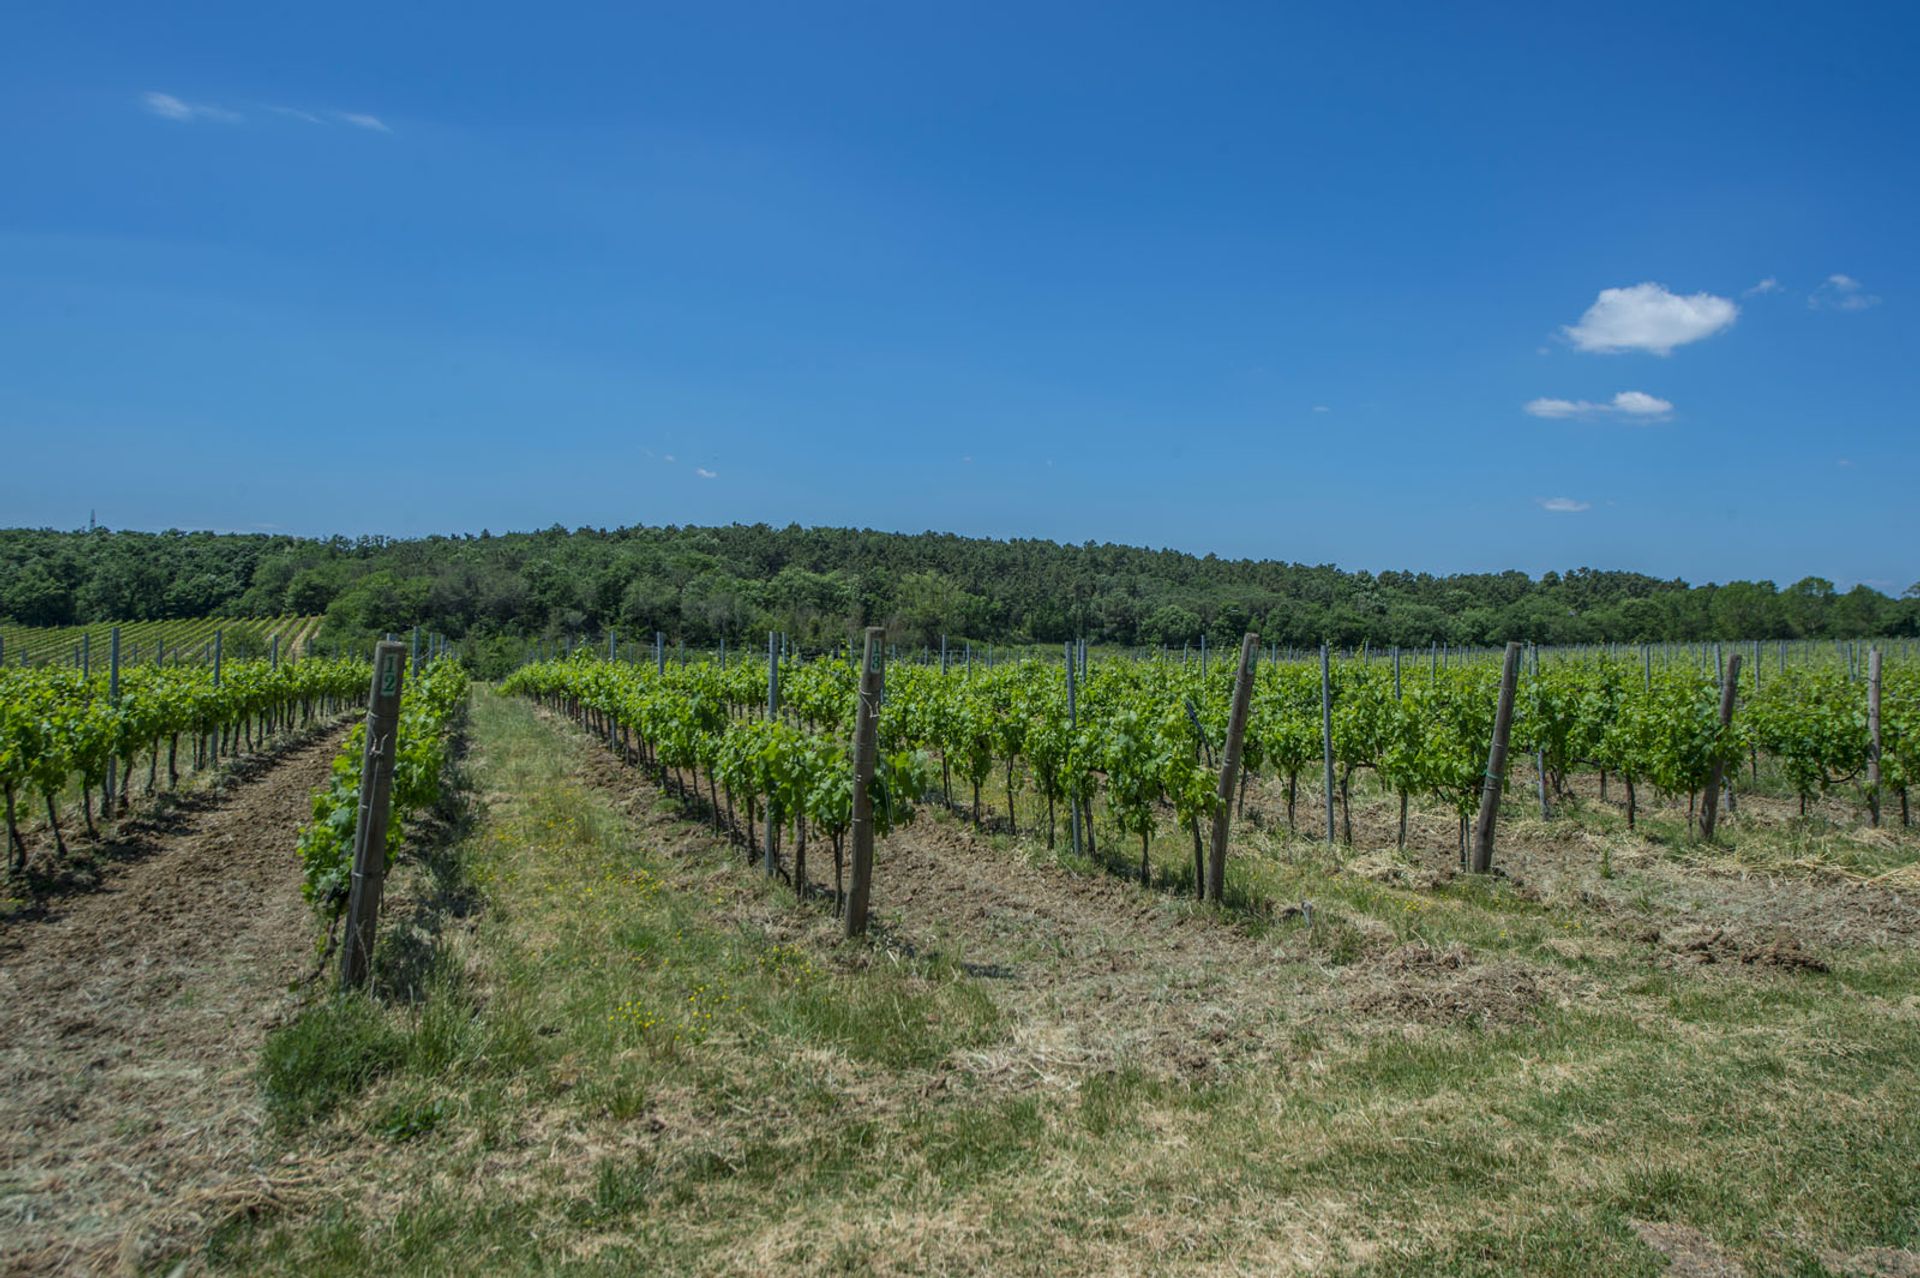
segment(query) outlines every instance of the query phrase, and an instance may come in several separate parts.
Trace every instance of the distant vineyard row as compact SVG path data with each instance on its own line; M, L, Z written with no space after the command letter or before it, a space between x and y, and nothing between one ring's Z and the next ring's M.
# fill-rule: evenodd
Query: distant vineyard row
M201 618L128 622L119 624L123 663L151 662L158 654L170 661L199 659L218 631L224 655L239 658L265 655L277 634L283 654L295 654L316 633L324 617L289 615L276 617ZM59 627L0 626L0 666L75 664L84 653L89 663L106 659L114 626L113 622Z

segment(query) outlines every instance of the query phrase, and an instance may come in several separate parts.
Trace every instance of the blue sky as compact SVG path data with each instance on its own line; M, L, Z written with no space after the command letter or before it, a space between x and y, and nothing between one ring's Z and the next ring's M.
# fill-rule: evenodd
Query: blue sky
M1377 569L1628 568L1698 580L1821 575L1897 591L1920 578L1916 177L1918 11L1907 5L1084 5L314 6L13 3L0 27L0 524L251 529L360 533L761 520L1117 541Z

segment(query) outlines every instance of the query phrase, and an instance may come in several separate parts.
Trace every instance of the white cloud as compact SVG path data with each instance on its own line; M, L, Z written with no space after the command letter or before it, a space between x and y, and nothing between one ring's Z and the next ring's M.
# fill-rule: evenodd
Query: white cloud
M1663 416L1671 412L1673 407L1671 402L1640 391L1624 391L1616 394L1611 402L1611 410L1634 416Z
M312 112L290 107L278 105L271 105L267 109L275 113L287 116L314 125L326 123L320 116Z
M1674 410L1671 402L1641 391L1631 390L1617 393L1608 403L1542 397L1527 402L1522 408L1527 414L1546 419L1564 419L1615 414L1648 420L1663 418Z
M1312 405L1312 412L1322 414L1330 412L1330 408L1325 405Z
M1742 296L1749 297L1766 295L1782 291L1782 287L1775 277L1770 276L1763 279L1751 287L1743 291Z
M172 95L158 92L146 92L141 99L144 108L151 113L166 119L182 122L205 120L223 123L235 123L243 118L237 113L213 105L188 103Z
M1591 503L1562 496L1552 498L1538 499L1538 504L1546 511L1556 513L1577 513L1591 510Z
M1837 273L1830 276L1809 295L1808 302L1812 309L1851 311L1864 310L1876 305L1882 300L1879 296L1865 292L1859 281L1847 275Z
M663 459L666 463L673 464L676 460L675 455L668 453L670 454L665 454Z
M711 480L717 478L717 472L701 467L696 467L695 472L698 477Z
M393 131L376 116L364 113L346 112L336 112L337 118L343 122L364 129L385 133Z
M1563 327L1563 333L1580 350L1595 353L1615 353L1638 350L1667 356L1673 348L1706 338L1733 324L1740 308L1730 300L1703 292L1680 297L1658 283L1643 283L1628 287L1603 289L1578 323Z

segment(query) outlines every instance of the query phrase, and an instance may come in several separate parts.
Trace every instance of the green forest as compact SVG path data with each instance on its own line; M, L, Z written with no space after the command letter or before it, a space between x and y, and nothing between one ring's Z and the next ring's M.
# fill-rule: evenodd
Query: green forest
M0 530L0 621L33 626L207 616L325 613L329 632L344 637L423 624L456 640L619 633L702 646L782 630L807 645L837 643L862 624L887 624L901 643L937 642L939 636L999 643L1054 642L1073 636L1123 646L1232 641L1249 627L1276 644L1488 644L1517 638L1547 644L1617 641L1858 637L1920 634L1920 584L1897 599L1862 585L1843 592L1822 578L1701 585L1591 567L1543 574L1371 572L1271 560L1238 560L1126 546L754 524L717 527L627 527L391 539L190 532Z

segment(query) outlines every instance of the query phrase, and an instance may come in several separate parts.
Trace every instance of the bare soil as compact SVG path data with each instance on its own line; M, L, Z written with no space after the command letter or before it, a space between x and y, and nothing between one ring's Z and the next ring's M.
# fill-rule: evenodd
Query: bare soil
M265 1031L290 1004L289 990L313 967L313 925L302 897L294 841L344 731L339 728L310 738L262 763L255 774L158 820L123 831L117 869L97 891L65 896L0 931L0 1271L10 1273L133 1272L166 1248L169 1238L199 1233L235 1212L275 1202L298 1190L252 1162L262 1117L252 1075Z

